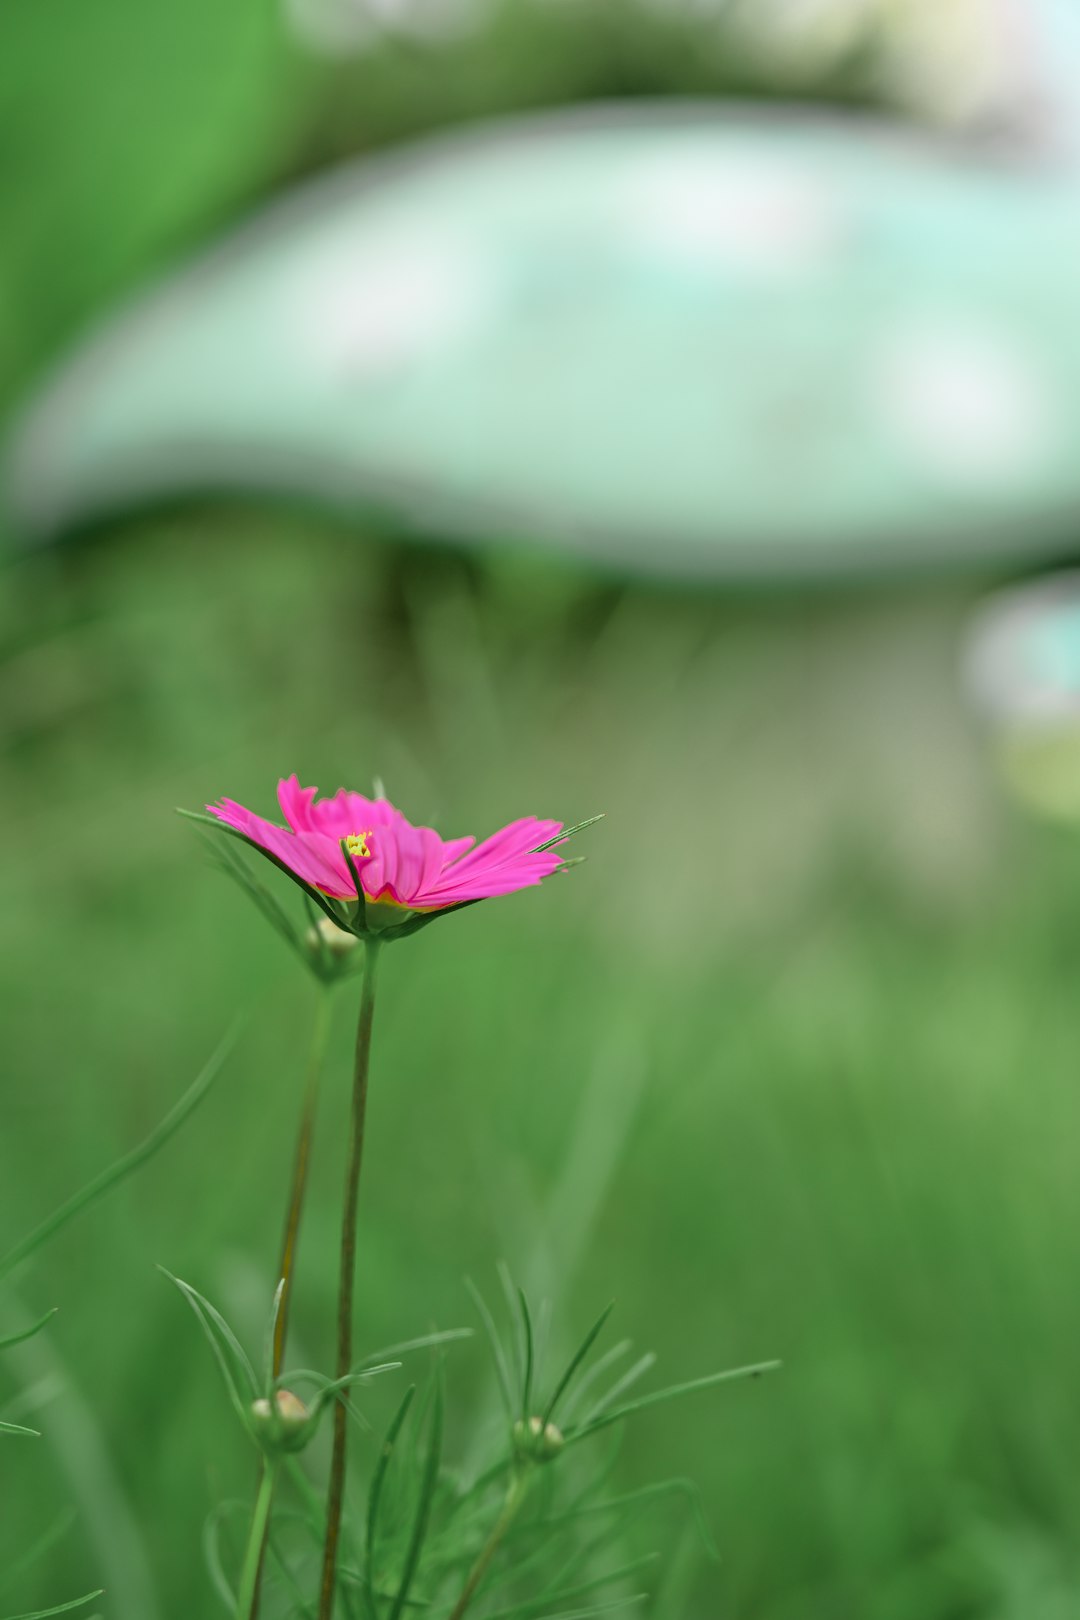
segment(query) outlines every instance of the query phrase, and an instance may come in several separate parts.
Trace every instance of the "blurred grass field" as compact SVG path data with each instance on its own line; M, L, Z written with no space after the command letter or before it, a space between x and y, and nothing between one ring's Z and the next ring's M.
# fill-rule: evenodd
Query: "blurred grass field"
M379 775L411 815L477 833L521 812L609 818L588 835L588 864L538 891L486 905L389 953L383 978L360 1243L361 1345L472 1321L463 1274L492 1282L498 1258L556 1297L564 1344L614 1295L614 1331L658 1351L664 1381L778 1354L783 1373L639 1420L617 1465L627 1486L675 1473L698 1479L724 1561L687 1560L680 1616L1054 1619L1072 1612L1078 1539L1075 1251L1080 850L1071 836L1018 822L1005 806L959 693L955 659L973 588L720 602L408 551L281 513L190 507L21 564L7 577L3 951L7 1051L0 1224L12 1238L149 1129L196 1072L240 1005L251 1021L216 1091L158 1161L39 1255L4 1311L62 1308L48 1334L0 1370L4 1417L44 1428L46 1440L4 1455L3 1563L70 1504L75 1515L41 1567L4 1596L10 1610L104 1583L117 1617L213 1613L198 1538L213 1503L250 1492L251 1460L194 1326L154 1263L191 1279L257 1342L272 1274L313 990L243 897L215 872L173 809L227 792L269 811L279 773L333 786ZM296 1360L329 1355L350 1015L341 990L296 1302ZM459 1445L490 1379L479 1343L455 1348L449 1366ZM631 1552L665 1544L660 1525L642 1521Z

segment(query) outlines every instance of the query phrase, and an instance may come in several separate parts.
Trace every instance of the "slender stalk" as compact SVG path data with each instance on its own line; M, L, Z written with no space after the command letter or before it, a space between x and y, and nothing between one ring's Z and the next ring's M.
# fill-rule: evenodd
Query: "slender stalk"
M330 1024L330 986L319 983L314 1023L304 1085L304 1093L294 1155L293 1171L277 1276L282 1286L272 1341L271 1372L274 1379L282 1372L295 1270L295 1259L305 1194L320 1081ZM264 1525L250 1601L244 1620L258 1620L261 1586L269 1526L268 1517ZM260 1466L259 1489L260 1493L270 1467L264 1456Z
M450 1620L461 1620L490 1565L504 1537L517 1515L525 1498L532 1467L528 1462L523 1462L515 1471L499 1516L473 1566L450 1616Z
M379 944L371 937L365 941L366 956L356 1039L350 1136L343 1207L340 1261L336 1376L343 1379L352 1369L352 1336L358 1188L362 1157L377 965ZM347 1434L347 1409L341 1396L334 1404L333 1445L327 1504L327 1519L318 1620L332 1620L335 1592L338 1547L345 1485Z
M246 1549L236 1603L236 1620L247 1620L252 1607L255 1602L270 1511L276 1480L277 1464L267 1459L262 1472Z
M292 1181L277 1276L283 1286L273 1335L272 1374L276 1378L282 1371L293 1287L296 1251L306 1187L318 1093L330 1022L330 991L328 986L319 984L315 1020L305 1082L304 1098L296 1142Z

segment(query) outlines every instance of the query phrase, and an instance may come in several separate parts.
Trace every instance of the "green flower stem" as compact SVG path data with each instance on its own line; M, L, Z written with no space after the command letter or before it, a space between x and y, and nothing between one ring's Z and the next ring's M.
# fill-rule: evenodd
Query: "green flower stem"
M340 1265L336 1377L343 1378L352 1370L352 1331L358 1189L362 1156L379 944L370 936L365 942L366 955L356 1040L350 1138L343 1207ZM327 1519L318 1620L332 1620L335 1592L338 1547L345 1486L347 1431L347 1410L343 1396L334 1405L333 1446L327 1504Z
M277 1472L277 1462L266 1459L261 1477L250 1529L236 1602L236 1620L247 1620L253 1605L257 1600L257 1591Z
M330 987L320 984L318 988L315 1020L305 1082L305 1092L296 1144L292 1182L277 1276L282 1286L273 1336L272 1359L272 1375L277 1378L283 1367L295 1266L295 1259L307 1179L318 1094L330 1023Z
M461 1620L486 1573L503 1539L517 1515L524 1501L534 1464L524 1459L515 1469L501 1512L471 1570L465 1584L450 1616L450 1620Z
M295 1149L293 1173L277 1275L281 1288L272 1342L271 1372L274 1379L282 1372L295 1270L295 1259L305 1194L319 1088L330 1024L330 986L321 982L318 986L315 1017L305 1079L304 1095ZM261 1585L269 1527L268 1519L264 1528L249 1608L244 1620L258 1620ZM261 1463L260 1490L270 1466L264 1457Z

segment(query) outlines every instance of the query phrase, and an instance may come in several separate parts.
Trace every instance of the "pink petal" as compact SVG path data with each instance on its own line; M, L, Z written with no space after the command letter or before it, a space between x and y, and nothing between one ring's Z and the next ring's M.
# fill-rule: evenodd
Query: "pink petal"
M294 831L307 831L312 830L311 806L317 795L317 787L301 788L297 775L278 781L278 798L281 809L286 821Z
M563 823L540 820L530 817L511 823L490 837L454 863L451 870L444 872L444 878L456 878L500 865L507 861L531 855L538 846L561 831Z
M355 893L354 887L343 883L343 861L336 868L323 841L312 835L294 833L253 813L234 801L224 799L216 805L208 805L207 809L228 825L232 826L280 860L290 871L310 885L321 888L339 898Z

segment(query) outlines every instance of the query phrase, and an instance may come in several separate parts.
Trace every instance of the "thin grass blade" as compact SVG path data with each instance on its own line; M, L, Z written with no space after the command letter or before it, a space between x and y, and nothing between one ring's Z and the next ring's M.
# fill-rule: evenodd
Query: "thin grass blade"
M250 1426L250 1407L257 1395L259 1386L253 1367L231 1329L217 1310L193 1287L159 1266L159 1270L178 1288L195 1315L222 1373L230 1399L246 1431Z
M367 1371L345 1375L340 1379L324 1381L313 1403L313 1410L318 1411L331 1401L342 1396L344 1392L352 1387L384 1372L399 1369L403 1365L399 1362L376 1367ZM372 1426L356 1409L350 1407L352 1414L366 1430Z
M308 958L303 943L280 904L265 886L258 881L240 856L222 841L213 839L209 833L200 833L212 860L219 870L232 879L246 893L270 924L292 949L306 961Z
M389 1426L382 1444L369 1491L365 1541L364 1571L369 1606L374 1613L374 1564L377 1539L378 1518L387 1472L397 1440L416 1392L416 1385L411 1385L405 1392Z
M400 1584L390 1611L389 1620L399 1620L407 1601L425 1539L438 1478L442 1447L444 1400L442 1369L441 1365L436 1369L434 1397L428 1443L415 1516Z
M104 1589L99 1589L57 1606L10 1617L10 1620L49 1620L49 1617L69 1612L84 1606L104 1594Z
M294 1455L284 1458L284 1469L303 1507L301 1518L317 1543L321 1544L325 1531L325 1503L316 1491L299 1460Z
M468 1327L432 1333L383 1347L364 1358L360 1368L366 1367L373 1362L382 1362L388 1358L456 1341L475 1337L475 1330Z
M292 882L340 928L347 932L351 931L340 910L330 898L298 876L284 861L243 833L214 816L177 807L177 813L186 819L213 829L216 833L237 839L275 866Z
M525 1620L529 1617L540 1613L551 1604L573 1601L628 1577L657 1562L659 1554L649 1553L615 1569L563 1589L543 1593L535 1599L489 1614L485 1620Z
M155 1129L135 1148L97 1176L85 1187L70 1198L19 1242L0 1261L0 1279L6 1275L83 1210L144 1164L171 1138L204 1098L218 1076L236 1041L240 1029L237 1023L227 1034L193 1083Z
M60 1542L76 1522L75 1509L67 1508L14 1561L6 1564L4 1570L5 1581L10 1585L16 1581L24 1571L30 1569L49 1551Z
M516 1414L510 1370L492 1315L481 1293L471 1279L466 1277L466 1286L472 1297L490 1344L499 1384L508 1419L513 1422Z
M580 1501L560 1513L544 1517L511 1532L512 1537L533 1532L544 1533L585 1518L624 1514L664 1496L681 1495L687 1499L704 1549L711 1560L718 1563L720 1555L706 1520L699 1489L693 1480L686 1478L675 1478L592 1503Z
M496 1265L496 1272L503 1295L510 1333L510 1355L508 1361L512 1384L519 1388L523 1386L525 1354L517 1292L509 1267L504 1259L500 1259Z
M399 1370L404 1364L400 1361L393 1361L363 1367L338 1379L331 1379L324 1373L315 1369L303 1368L286 1369L274 1381L274 1386L280 1388L302 1382L314 1383L323 1391L333 1392L393 1370Z
M0 1435L7 1435L15 1437L26 1437L41 1438L41 1432L29 1427L0 1420Z
M220 1503L208 1514L203 1526L201 1539L204 1561L211 1584L229 1615L235 1616L236 1596L225 1572L225 1565L221 1544L223 1523L230 1514L249 1511L247 1505L235 1500Z
M609 1409L655 1365L658 1356L653 1352L648 1352L636 1361L593 1406L582 1421L583 1426L588 1426Z
M266 1542L270 1561L280 1582L289 1589L290 1594L295 1605L295 1615L305 1620L315 1620L317 1609L315 1602L308 1600L299 1582L294 1575L287 1558L279 1544L279 1539L271 1531ZM280 1509L275 1515L275 1519L281 1519Z
M580 1407L588 1394L611 1367L632 1348L633 1341L628 1338L620 1341L601 1356L582 1375L573 1389L569 1392L564 1410L564 1421L568 1423L572 1413Z
M531 1317L526 1297L520 1286L517 1291L524 1335L525 1359L523 1383L523 1392L521 1416L523 1421L527 1421L530 1411L534 1366L534 1338Z
M548 1613L540 1616L538 1620L591 1620L595 1616L616 1611L620 1609L637 1605L648 1600L649 1593L639 1592L624 1598L619 1598L600 1604L557 1613Z
M267 1400L271 1396L275 1382L273 1370L274 1360L274 1346L277 1332L277 1328L286 1281L284 1277L279 1280L275 1290L271 1310L264 1337L263 1356L263 1390Z
M543 1415L543 1424L551 1421L559 1401L569 1385L577 1369L588 1353L606 1323L614 1307L614 1300L604 1310L587 1334L578 1350L572 1358L553 1394Z
M29 1328L0 1340L0 1352L32 1338L41 1331L57 1312L58 1307L54 1307L48 1311L34 1324Z
M568 1444L583 1438L638 1411L727 1382L756 1378L780 1368L782 1362L774 1360L709 1375L644 1396L604 1414L594 1421L572 1429L564 1437Z

